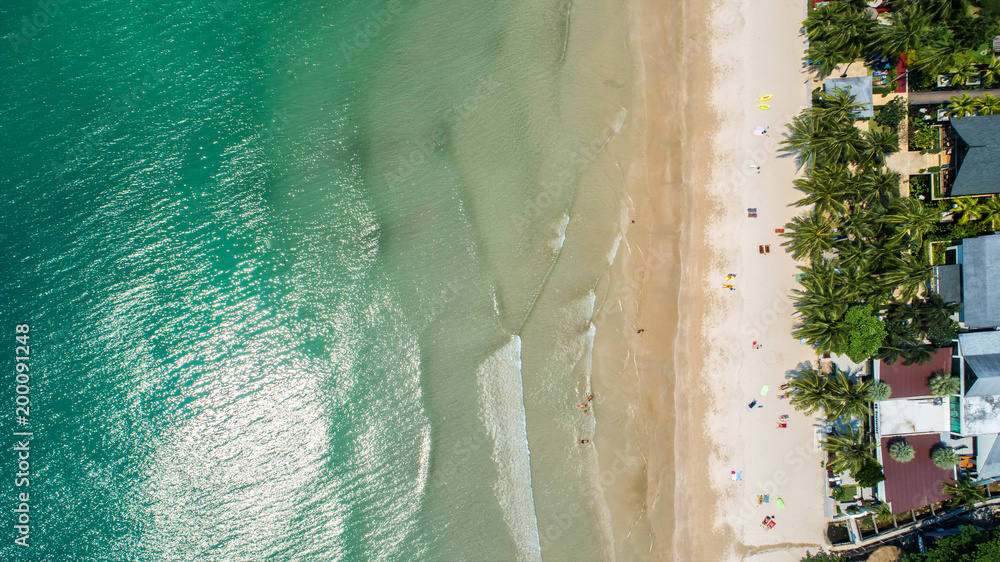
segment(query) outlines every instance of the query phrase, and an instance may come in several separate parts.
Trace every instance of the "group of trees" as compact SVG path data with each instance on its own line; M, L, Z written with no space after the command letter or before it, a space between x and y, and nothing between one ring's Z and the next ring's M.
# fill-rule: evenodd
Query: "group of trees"
M963 526L959 534L937 539L926 554L914 553L905 554L903 558L904 562L995 562L1000 559L1000 531L995 530L992 534L978 530L972 526Z
M949 317L955 310L935 295L924 294L932 272L923 240L939 223L941 212L913 198L899 197L899 174L885 167L885 156L898 148L896 134L887 128L865 133L854 127L855 111L860 107L846 91L838 90L823 97L822 103L803 111L791 124L783 149L796 154L807 173L794 184L806 195L794 205L813 207L809 212L787 223L784 244L795 258L805 261L795 302L800 321L795 333L822 353L848 354L858 363L872 355L894 360L901 356L910 363L927 361L933 348L924 341L943 342L953 337L957 326Z
M828 376L812 368L805 368L788 382L790 401L793 407L810 415L822 410L829 420L864 416L871 412L870 402L888 399L891 391L886 383L876 383L870 379L862 380L850 376L838 369Z
M849 63L861 58L871 61L884 60L894 62L905 53L911 69L918 68L932 73L950 72L954 83L963 83L978 74L985 83L1000 81L1000 62L991 54L981 55L977 52L980 46L1000 33L1000 19L990 14L972 14L968 0L896 0L889 2L895 10L887 15L888 26L873 18L865 0L843 0L812 10L803 23L809 42L805 60L822 75L828 75L839 63Z
M964 92L961 96L956 96L952 97L948 105L948 112L951 117L960 118L973 115L1000 115L1000 99L987 92L980 98L975 98Z

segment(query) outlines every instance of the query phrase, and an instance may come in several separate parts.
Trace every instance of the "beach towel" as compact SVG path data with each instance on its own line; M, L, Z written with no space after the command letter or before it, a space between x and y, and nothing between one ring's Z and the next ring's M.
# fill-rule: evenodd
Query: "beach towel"
M760 395L762 396L766 396L768 393L770 389L771 388L767 385L764 385L761 390Z

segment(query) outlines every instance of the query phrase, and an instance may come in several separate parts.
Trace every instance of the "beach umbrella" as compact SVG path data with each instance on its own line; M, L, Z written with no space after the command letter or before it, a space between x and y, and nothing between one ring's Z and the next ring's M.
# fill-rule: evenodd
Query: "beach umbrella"
M777 498L776 502L779 508L782 509L785 507L784 502L782 498Z

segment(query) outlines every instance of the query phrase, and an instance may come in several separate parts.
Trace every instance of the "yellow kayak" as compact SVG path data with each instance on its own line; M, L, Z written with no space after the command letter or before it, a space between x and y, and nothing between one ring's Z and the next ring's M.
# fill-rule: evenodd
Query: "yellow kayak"
M768 101L772 99L773 97L773 95L769 94L765 95L764 95L758 98L759 101Z
M770 105L761 104L757 106L759 110L760 109L763 110L768 110L770 109Z

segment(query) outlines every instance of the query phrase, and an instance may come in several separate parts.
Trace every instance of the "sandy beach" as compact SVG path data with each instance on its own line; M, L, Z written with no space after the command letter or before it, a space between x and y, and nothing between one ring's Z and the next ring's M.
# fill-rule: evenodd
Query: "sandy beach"
M808 103L811 80L802 70L803 39L798 32L806 9L802 2L783 0L763 6L743 0L673 3L646 0L637 4L635 36L641 45L645 100L645 152L629 175L632 219L607 283L611 290L599 316L594 383L602 403L596 435L617 560L797 560L824 545L823 475L814 421L793 410L779 388L792 368L816 359L813 350L791 337L796 264L783 250L777 232L798 211L788 205L800 197L791 184L798 172L794 161L778 152L785 124ZM626 350L609 343L608 333L621 333ZM765 516L773 516L777 524L771 531L760 527ZM758 109L759 97L769 94L769 110ZM753 135L754 126L767 126L768 136ZM758 495L769 495L769 504L758 505ZM777 425L782 415L789 415L785 429Z

